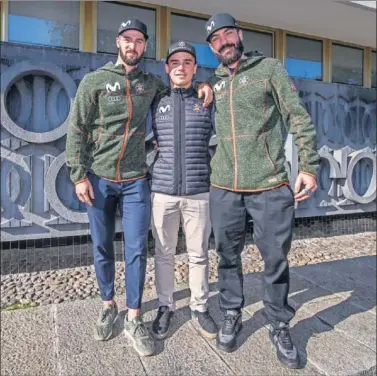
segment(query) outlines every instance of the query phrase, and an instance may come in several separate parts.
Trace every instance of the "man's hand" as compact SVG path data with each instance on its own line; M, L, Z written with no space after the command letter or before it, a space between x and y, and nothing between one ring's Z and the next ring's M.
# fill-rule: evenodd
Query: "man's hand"
M159 151L159 147L157 141L155 140L152 142L154 146L154 151L157 153Z
M295 183L294 193L295 195L294 197L297 202L299 202L307 199L310 198L317 189L316 178L313 176L303 173L299 173ZM305 188L300 191L302 185L306 186L305 187Z
M89 205L92 206L92 202L90 201L95 198L93 188L89 180L85 180L75 185L75 191L77 196L80 201Z
M213 101L213 93L212 89L210 85L206 83L200 83L198 86L198 97L201 98L204 96L204 101L203 106L206 107Z

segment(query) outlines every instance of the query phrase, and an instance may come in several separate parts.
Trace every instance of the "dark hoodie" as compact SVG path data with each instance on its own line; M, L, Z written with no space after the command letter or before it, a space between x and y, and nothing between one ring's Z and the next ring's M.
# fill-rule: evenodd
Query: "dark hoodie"
M115 181L121 181L142 178L147 174L145 143L146 129L146 120L148 112L155 97L168 91L168 87L158 78L152 74L143 72L139 67L126 74L122 66L117 66L112 63L108 63L103 67L85 76L79 86L71 113L66 146L67 164L71 169L70 178L75 184L86 179L89 171L103 178Z

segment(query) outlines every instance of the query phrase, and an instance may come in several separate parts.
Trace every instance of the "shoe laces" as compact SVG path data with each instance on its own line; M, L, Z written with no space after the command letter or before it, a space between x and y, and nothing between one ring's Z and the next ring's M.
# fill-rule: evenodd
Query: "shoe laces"
M233 330L238 317L238 315L231 315L227 314L224 316L223 325L223 332L226 333L231 333Z
M141 322L137 324L135 330L135 334L136 334L140 337L148 337L148 332L143 322Z
M159 307L157 314L157 317L160 318L161 318L168 309L168 308L164 306L160 306L162 307Z
M105 308L101 311L100 320L101 323L105 323L109 318L111 313L111 308L109 307L107 308Z
M277 332L277 336L280 342L286 350L293 350L293 345L288 327L284 327L280 329L276 329Z

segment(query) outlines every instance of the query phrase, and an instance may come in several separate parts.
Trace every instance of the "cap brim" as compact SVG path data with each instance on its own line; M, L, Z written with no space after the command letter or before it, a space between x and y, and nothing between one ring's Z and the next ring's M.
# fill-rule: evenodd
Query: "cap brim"
M180 50L176 50L168 55L166 58L166 64L170 58L170 57L179 52L184 52L188 53L192 56L193 56L196 62L197 58L196 55L195 55L192 53L186 50L182 50L184 49Z
M143 34L146 40L148 40L149 36L145 33L139 29L135 28L126 28L122 30L121 29L118 33L118 36L124 32L124 31L133 30L139 31L139 32Z
M206 39L207 42L210 42L210 39L213 34L218 31L225 28L235 28L236 30L237 26L231 25L227 25L229 26L223 26L217 29L216 29L209 34Z

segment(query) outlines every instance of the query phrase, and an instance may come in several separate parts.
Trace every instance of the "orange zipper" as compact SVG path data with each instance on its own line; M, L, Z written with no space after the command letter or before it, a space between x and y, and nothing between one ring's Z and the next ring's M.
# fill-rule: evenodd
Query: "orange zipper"
M129 115L128 116L128 120L126 124L124 136L120 155L118 160L116 174L116 178L119 182L121 179L120 171L120 167L121 159L122 159L125 152L126 146L128 141L129 129L130 124L132 116L132 104L130 92L130 84L128 79L126 77L126 96L128 104Z
M236 148L235 126L234 114L233 109L233 81L238 67L238 63L231 75L230 73L230 109L231 117L232 129L233 143L234 163L234 181L233 186L234 184L234 190L238 189L237 188L238 172L238 166Z

